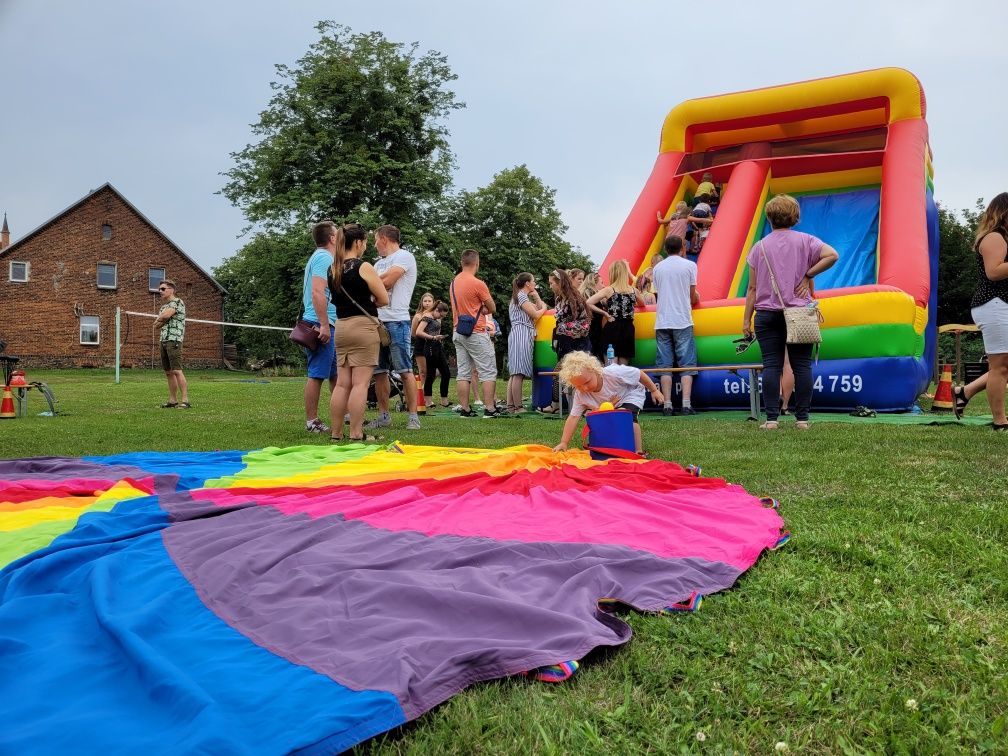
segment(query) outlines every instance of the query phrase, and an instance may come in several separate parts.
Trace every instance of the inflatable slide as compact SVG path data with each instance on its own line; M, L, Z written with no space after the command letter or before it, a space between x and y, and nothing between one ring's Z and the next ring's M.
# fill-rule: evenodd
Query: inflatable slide
M646 269L665 238L655 213L665 214L681 200L691 201L704 172L721 188L721 203L697 264L700 304L693 312L700 365L713 366L762 361L757 343L738 358L733 341L740 336L747 277L746 252L770 230L762 208L773 195L787 192L799 201L802 217L796 229L817 235L839 251L840 262L816 278L816 293L825 318L820 358L814 369L813 409L846 409L861 405L888 411L910 410L929 382L934 361L938 232L924 93L918 80L905 69L887 68L768 88L686 101L674 108L664 120L658 157L645 186L601 267L603 277L612 261L626 259L635 273ZM748 408L748 385L729 370L702 371L693 385L693 406L711 409ZM655 366L654 306L639 310L636 316L636 366ZM554 369L555 357L550 345L554 319L548 314L539 322L535 353L536 374ZM536 375L534 398L537 404L548 404L551 377Z

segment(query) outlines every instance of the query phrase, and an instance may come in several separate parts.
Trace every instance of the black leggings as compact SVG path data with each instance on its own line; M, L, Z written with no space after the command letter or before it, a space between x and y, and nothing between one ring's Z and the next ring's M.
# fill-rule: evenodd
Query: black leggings
M446 354L440 343L432 343L426 353L426 372L423 392L425 396L432 396L435 373L440 373L440 397L443 399L447 398L450 379L450 370Z
M555 340L556 345L555 349L557 356L557 369L559 369L560 361L569 353L573 351L583 351L591 354L591 343L588 337L577 338L577 339L561 335L556 335ZM552 403L559 403L559 378L555 377L553 382L552 393Z
M795 380L795 419L801 421L808 421L813 389L812 355L813 344L786 344L786 325L783 312L779 310L771 311L757 310L755 314L754 330L763 358L762 396L768 422L777 420L780 412L780 386L786 349Z

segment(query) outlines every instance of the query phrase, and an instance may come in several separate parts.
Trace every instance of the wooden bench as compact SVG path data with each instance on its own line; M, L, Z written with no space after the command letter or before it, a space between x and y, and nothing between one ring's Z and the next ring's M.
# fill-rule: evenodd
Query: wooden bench
M750 404L750 420L759 420L761 411L760 402L760 393L758 389L758 373L763 370L763 365L758 363L743 363L745 364L669 368L641 368L641 370L649 375L674 374L688 372L700 372L721 370L730 372L741 378L741 371L746 371L748 375L748 380ZM554 377L558 375L558 371L541 371L537 375ZM564 392L560 390L560 414L564 415Z

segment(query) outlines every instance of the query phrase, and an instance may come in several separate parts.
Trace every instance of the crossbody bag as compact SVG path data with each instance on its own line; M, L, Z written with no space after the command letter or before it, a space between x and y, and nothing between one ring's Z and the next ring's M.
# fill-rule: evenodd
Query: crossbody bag
M772 286L783 309L786 327L786 343L791 344L820 344L822 340L820 325L824 320L823 316L815 299L811 299L807 304L796 307L789 307L785 305L762 241L760 248L770 276Z
M388 347L391 342L391 337L386 325L377 318L369 313L349 294L341 284L340 289L343 294L360 310L366 318L373 319L376 325L381 347Z
M472 335L485 306L481 305L475 316L467 314L461 314L458 307L457 300L454 293L454 280L450 287L451 295L456 314L458 312L457 323L455 330L458 334L467 337Z

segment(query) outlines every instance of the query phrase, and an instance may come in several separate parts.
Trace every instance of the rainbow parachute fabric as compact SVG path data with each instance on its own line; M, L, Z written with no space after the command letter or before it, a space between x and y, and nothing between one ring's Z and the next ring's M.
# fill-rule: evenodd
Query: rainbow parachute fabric
M537 445L488 450L393 445L387 448L350 445L203 453L143 453L78 459L48 458L0 461L0 592L0 708L5 714L0 743L2 752L334 753L415 718L474 682L527 672L544 681L566 679L590 649L626 643L629 626L606 608L617 602L651 612L695 609L701 596L730 587L761 553L787 539L776 509L740 488L663 461L592 461L584 451L559 455Z

